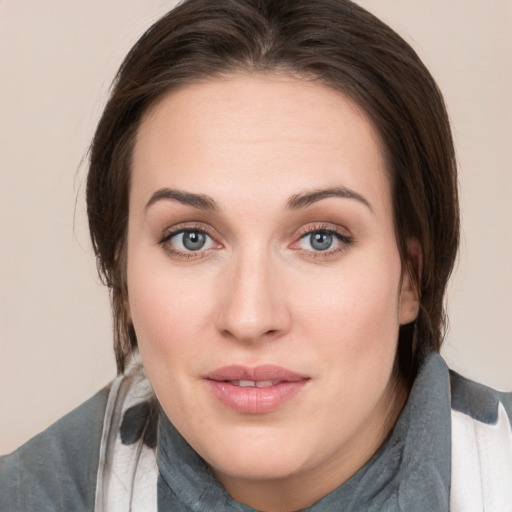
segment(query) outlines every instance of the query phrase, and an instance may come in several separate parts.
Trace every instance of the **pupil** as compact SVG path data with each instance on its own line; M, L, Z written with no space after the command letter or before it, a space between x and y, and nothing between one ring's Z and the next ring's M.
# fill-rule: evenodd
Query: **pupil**
M312 248L319 251L323 251L329 249L332 244L332 235L328 233L324 232L318 232L313 234L311 240L311 244Z
M183 244L185 248L192 251L201 249L204 245L206 240L205 234L200 232L193 231L183 232Z

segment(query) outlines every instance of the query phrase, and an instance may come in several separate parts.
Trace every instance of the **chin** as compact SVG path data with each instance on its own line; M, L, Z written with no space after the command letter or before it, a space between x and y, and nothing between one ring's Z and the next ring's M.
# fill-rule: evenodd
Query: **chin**
M286 433L277 433L273 431L251 441L248 436L227 436L224 442L216 443L216 450L208 450L208 453L201 453L202 449L198 451L218 476L223 474L235 478L254 480L274 480L286 478L303 470L308 463L308 448L305 442L298 439L290 439L291 436Z
M303 466L302 461L294 460L288 460L282 457L278 461L274 458L265 460L255 460L249 457L245 460L245 456L239 457L235 462L233 459L227 460L215 461L215 464L209 464L216 476L222 481L223 475L241 480L264 481L274 480L274 481L287 479L300 472Z

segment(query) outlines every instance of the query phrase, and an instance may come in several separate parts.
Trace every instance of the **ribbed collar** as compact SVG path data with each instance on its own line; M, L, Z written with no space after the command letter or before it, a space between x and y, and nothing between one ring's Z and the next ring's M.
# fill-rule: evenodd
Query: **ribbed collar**
M311 512L368 511L383 512L448 511L450 490L451 423L449 372L444 360L436 353L427 357L416 378L406 405L390 436L370 460L350 479L306 510ZM162 512L169 510L180 512L214 512L219 511L250 512L255 510L233 500L213 475L206 464L175 429L162 411L158 434L158 510Z

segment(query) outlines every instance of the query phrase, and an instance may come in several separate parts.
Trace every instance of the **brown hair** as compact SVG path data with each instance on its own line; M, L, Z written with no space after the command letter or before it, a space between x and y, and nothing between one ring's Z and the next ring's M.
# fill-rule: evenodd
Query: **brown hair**
M348 0L186 0L159 20L141 37L122 63L92 143L87 188L87 206L91 236L100 274L110 289L114 320L114 340L118 371L123 371L126 358L137 345L135 333L126 317L125 304L127 296L125 264L131 153L141 116L166 93L176 87L202 79L239 71L284 73L325 84L350 97L367 113L380 135L392 183L397 242L404 267L411 275L420 297L420 312L414 324L400 328L397 365L401 374L410 378L426 353L439 350L442 342L445 319L443 296L457 253L459 230L456 166L448 118L442 97L432 77L412 48L390 28L365 10ZM413 237L419 241L423 255L421 276L407 250L407 240Z

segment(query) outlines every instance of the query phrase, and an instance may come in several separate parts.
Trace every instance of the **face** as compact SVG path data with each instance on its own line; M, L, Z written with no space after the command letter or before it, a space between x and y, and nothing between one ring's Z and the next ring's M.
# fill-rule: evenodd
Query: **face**
M404 278L394 232L390 185L377 135L363 112L344 96L324 86L278 76L236 75L186 86L169 94L147 113L139 129L134 150L127 250L128 309L135 329L144 366L163 409L191 446L207 461L230 493L242 502L248 488L262 482L309 482L311 488L338 485L351 475L373 454L387 433L390 406L395 399L391 375L396 352L399 325L413 320L416 309L407 302L408 278Z

